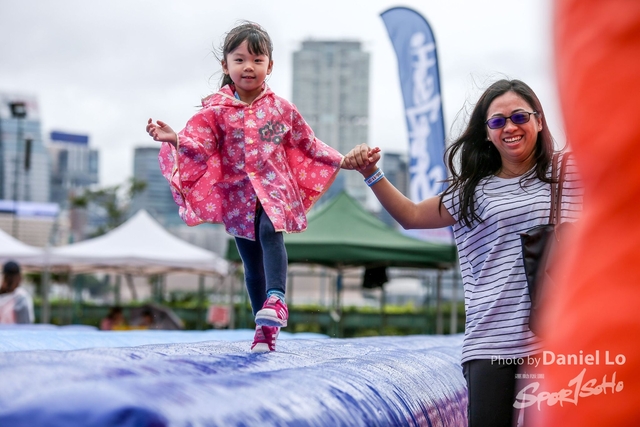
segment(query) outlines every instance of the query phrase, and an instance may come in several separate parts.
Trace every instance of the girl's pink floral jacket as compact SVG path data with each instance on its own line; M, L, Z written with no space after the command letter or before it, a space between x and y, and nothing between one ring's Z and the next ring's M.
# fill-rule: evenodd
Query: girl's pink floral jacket
M277 231L292 233L304 231L307 226L306 213L329 187L339 171L342 155L334 149L317 139L293 104L274 94L265 83L264 91L249 105L235 98L231 86L225 86L217 93L203 100L203 108L191 118L179 135L178 149L167 143L163 143L159 155L160 168L164 177L168 180L181 217L190 227L204 222L224 223L227 232L234 236L255 240L254 223L258 199Z

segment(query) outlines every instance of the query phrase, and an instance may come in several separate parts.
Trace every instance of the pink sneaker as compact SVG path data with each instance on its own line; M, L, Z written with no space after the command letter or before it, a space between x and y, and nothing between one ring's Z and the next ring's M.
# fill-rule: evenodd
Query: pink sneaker
M265 302L262 309L257 312L255 318L255 322L257 325L261 325L283 327L287 327L288 311L287 306L276 296L270 296Z
M264 326L257 325L255 333L253 342L251 346L251 353L258 353L274 351L276 350L276 340L279 333L280 328L276 327Z

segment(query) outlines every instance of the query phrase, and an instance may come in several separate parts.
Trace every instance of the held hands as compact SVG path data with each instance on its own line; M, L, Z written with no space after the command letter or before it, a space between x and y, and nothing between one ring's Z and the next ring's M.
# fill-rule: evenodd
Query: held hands
M171 144L175 147L177 146L177 135L170 126L163 122L158 119L155 125L150 117L148 121L146 128L146 132L156 141L167 142Z
M377 147L371 148L366 144L363 143L353 148L350 152L346 154L342 161L341 168L359 171L363 176L368 176L377 169L377 162L381 159L380 148Z

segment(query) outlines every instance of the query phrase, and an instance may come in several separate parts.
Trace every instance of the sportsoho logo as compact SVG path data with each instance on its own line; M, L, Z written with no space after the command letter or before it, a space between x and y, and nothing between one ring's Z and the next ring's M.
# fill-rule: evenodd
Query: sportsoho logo
M608 375L604 375L601 380L597 378L587 379L587 367L583 367L579 374L567 382L567 387L557 391L538 391L540 387L540 381L533 382L524 387L517 395L514 407L518 409L536 405L539 411L543 403L553 406L559 403L562 407L566 403L577 405L581 399L602 394L613 394L621 392L624 388L624 383L616 378L616 371L612 371L610 379ZM623 354L611 355L609 351L601 352L597 350L593 353L585 353L581 351L577 354L556 354L550 351L543 351L541 357L528 356L527 358L522 358L522 365L526 361L529 366L550 365L554 364L566 366L589 366L601 365L619 366L626 363L626 358Z

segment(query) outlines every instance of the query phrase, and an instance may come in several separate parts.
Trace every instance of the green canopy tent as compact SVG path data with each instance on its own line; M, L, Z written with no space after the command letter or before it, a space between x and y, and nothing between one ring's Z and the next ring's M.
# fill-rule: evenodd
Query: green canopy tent
M308 215L308 229L303 233L285 234L285 244L289 263L317 264L337 269L335 309L340 313L341 308L342 272L345 267L362 266L366 268L385 267L405 267L444 270L453 268L457 261L457 253L455 245L429 242L413 238L393 229L368 212L355 200L343 191ZM241 262L235 243L231 241L228 247L227 259L234 262Z
M456 266L457 254L455 245L429 242L416 239L405 235L393 229L369 213L356 201L343 191L316 210L311 212L308 217L308 228L304 233L285 234L285 242L289 263L302 263L317 264L334 268L350 266L383 266L446 269ZM241 261L235 245L230 243L227 253L228 260L237 262Z

